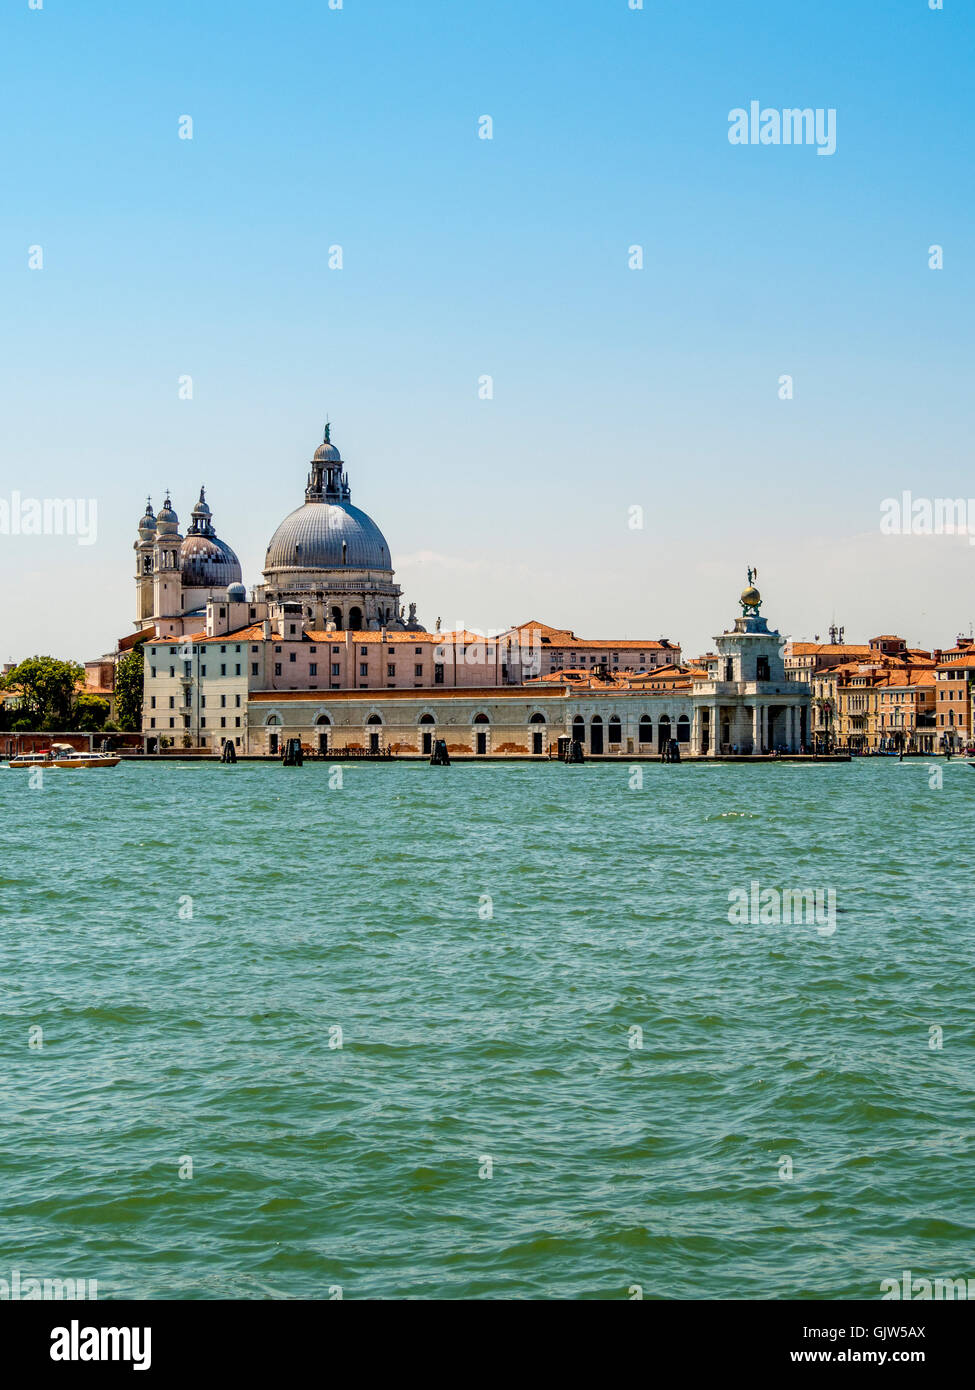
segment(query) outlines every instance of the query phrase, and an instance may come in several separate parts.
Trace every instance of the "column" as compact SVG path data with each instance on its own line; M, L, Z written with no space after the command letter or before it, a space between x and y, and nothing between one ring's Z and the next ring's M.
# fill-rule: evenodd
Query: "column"
M701 752L701 716L700 707L695 703L692 708L692 752L699 756Z
M718 756L720 749L720 707L716 705L711 710L712 745L711 752L712 756Z
M784 739L786 751L792 751L793 708L791 705L785 706L785 730Z
M753 755L761 751L761 707L757 704L752 707L752 751Z
M761 744L763 748L767 748L769 741L769 706L762 705L760 713L761 739Z

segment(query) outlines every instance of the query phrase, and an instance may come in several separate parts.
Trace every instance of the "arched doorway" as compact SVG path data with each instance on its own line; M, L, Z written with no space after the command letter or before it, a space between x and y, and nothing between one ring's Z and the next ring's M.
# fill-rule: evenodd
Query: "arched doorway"
M640 719L639 728L639 744L642 746L648 745L652 746L653 736L652 721L649 715L644 714Z
M361 607L353 606L349 611L349 629L353 631L360 631L364 629L364 626Z
M318 735L318 751L323 756L328 753L329 745L329 739L331 727L331 720L329 716L325 715L320 715L316 721L316 726L319 730Z
M436 721L430 713L426 713L420 716L419 723L421 727L421 735L422 739L421 750L423 754L432 754L433 727Z
M544 732L543 728L538 726L543 726L547 723L545 717L542 713L536 712L530 716L529 722L532 726L536 726L532 730L532 751L533 755L541 755L544 751Z
M662 754L667 750L672 735L671 730L671 722L669 716L665 714L661 716L658 725L658 752Z
M485 755L487 752L487 732L486 728L480 728L475 731L475 750L478 755ZM476 727L478 725L485 726L489 724L488 716L482 712L475 715L473 722Z
M594 755L599 755L603 753L604 749L604 732L602 718L598 714L592 717L590 728L590 752Z
M382 720L379 715L373 714L368 717L367 722L367 730L369 737L369 751L374 753L380 752L380 744Z
M585 743L585 720L580 716L574 716L572 723L572 739L580 744L584 749Z
M279 753L279 733L277 732L282 726L283 722L281 716L276 714L270 714L266 720L266 727L268 730L268 751L270 755L275 756Z
M619 715L613 715L610 719L608 729L608 739L610 751L619 751L622 742L621 721Z
M690 723L688 715L684 714L679 717L677 723L677 740L679 744L689 744L690 740Z

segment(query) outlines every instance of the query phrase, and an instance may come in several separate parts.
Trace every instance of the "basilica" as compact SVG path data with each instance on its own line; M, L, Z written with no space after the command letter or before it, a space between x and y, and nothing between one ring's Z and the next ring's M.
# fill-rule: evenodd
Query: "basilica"
M312 457L303 504L289 514L276 529L267 548L262 584L254 587L250 610L270 618L294 612L320 630L421 631L412 604L408 622L403 619L400 587L395 583L389 548L377 524L352 503L347 470L327 424L323 441ZM198 628L212 599L242 605L246 598L239 561L230 546L217 535L202 487L185 537L181 536L178 518L168 494L157 516L148 502L135 545L137 556L137 624L157 635L181 636Z
M137 529L135 631L121 641L120 650L141 646L145 660L143 731L146 748L219 752L229 743L242 755L277 756L285 740L296 739L311 753L428 756L436 736L453 756L551 756L562 738L578 742L589 756L745 756L802 750L809 740L809 686L788 678L782 659L783 640L761 614L762 599L750 576L733 626L715 637L716 650L685 664L679 646L666 637L580 638L572 631L532 620L494 635L422 627L411 602L405 615L387 541L373 519L352 504L348 471L328 426L308 468L303 502L277 525L267 548L261 582L247 591L235 551L218 534L202 487L184 536L169 494L157 515L148 503Z

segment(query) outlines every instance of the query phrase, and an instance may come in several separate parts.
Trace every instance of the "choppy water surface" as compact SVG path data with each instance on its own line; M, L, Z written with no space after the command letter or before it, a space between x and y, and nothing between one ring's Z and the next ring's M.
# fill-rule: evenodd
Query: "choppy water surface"
M326 765L124 765L112 772L52 772L32 791L25 772L0 770L2 1123L0 1154L0 1274L97 1278L101 1297L322 1297L339 1285L345 1297L623 1297L637 1284L648 1298L876 1298L886 1276L975 1276L971 837L975 774L955 761L932 788L927 764L881 759L836 766L645 766L640 790L624 765L346 765L337 789ZM763 887L836 890L836 930L728 922L729 892L755 880ZM31 1027L43 1028L43 1048L29 1047Z

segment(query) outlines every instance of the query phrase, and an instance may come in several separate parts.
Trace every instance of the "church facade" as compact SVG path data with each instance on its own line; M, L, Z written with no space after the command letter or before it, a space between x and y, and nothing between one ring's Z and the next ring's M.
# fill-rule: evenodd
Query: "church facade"
M808 732L808 688L786 681L781 658L782 638L760 616L761 597L751 586L742 596L743 616L716 640L717 653L683 667L680 646L666 638L580 639L571 631L532 621L490 636L470 631L425 630L412 602L405 613L387 542L374 520L352 504L347 467L327 428L307 472L304 500L275 530L266 551L262 582L247 592L235 551L218 534L202 488L184 536L169 494L157 515L149 503L137 529L135 631L119 646L141 645L145 656L143 731L148 749L170 746L219 751L228 739L239 752L274 756L287 737L298 737L311 752L377 751L416 756L428 751L435 731L455 756L547 756L562 734L579 738L592 756L654 755L673 741L691 755L801 748Z

